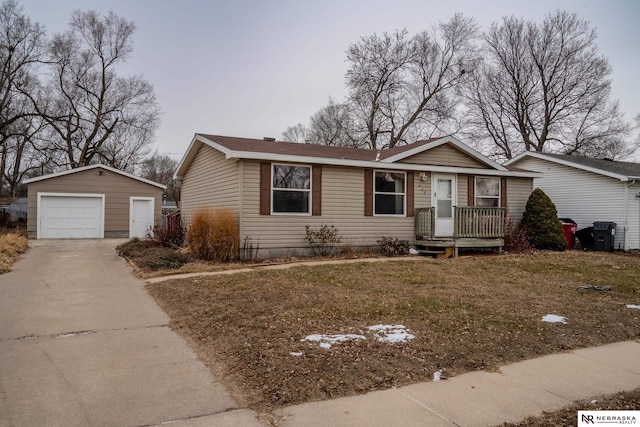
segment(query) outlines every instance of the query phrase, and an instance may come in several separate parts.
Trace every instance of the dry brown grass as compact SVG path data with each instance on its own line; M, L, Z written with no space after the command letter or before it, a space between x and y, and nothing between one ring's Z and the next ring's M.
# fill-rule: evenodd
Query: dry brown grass
M20 255L26 251L28 247L28 239L21 233L17 231L15 232L0 234L0 273L5 273L11 270L12 265L19 259Z
M187 243L194 256L200 259L207 260L212 260L220 262L227 262L236 260L238 256L239 244L239 232L237 215L230 210L222 209L216 210L206 209L202 209L195 212L187 229Z
M403 261L300 267L279 271L259 271L228 276L175 280L149 286L149 290L171 317L171 327L190 340L201 358L244 404L262 410L310 401L362 393L431 379L435 370L444 369L445 377L471 370L494 369L503 364L555 352L639 338L640 311L626 308L626 304L640 305L640 257L613 254L570 251L565 253L537 253L529 255L463 257L444 261ZM403 344L385 344L370 339L335 345L329 351L299 340L310 334L362 333L367 327L380 324L405 324L417 338ZM546 313L567 317L567 324L542 323L541 319ZM580 285L613 286L613 291L605 292L581 289ZM292 356L291 352L303 352L301 357Z

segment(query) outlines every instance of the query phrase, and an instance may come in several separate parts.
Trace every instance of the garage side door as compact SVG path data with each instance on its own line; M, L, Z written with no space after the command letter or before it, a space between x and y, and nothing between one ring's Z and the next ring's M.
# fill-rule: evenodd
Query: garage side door
M71 195L41 195L40 200L39 211L38 238L103 238L103 208L104 198L100 195L89 195L85 196Z

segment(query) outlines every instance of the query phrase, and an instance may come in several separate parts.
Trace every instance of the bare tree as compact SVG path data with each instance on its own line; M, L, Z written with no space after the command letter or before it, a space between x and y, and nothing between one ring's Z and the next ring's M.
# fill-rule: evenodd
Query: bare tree
M51 69L45 95L50 101L45 107L40 99L32 97L33 104L48 123L48 135L43 137L44 149L58 151L61 167L74 168L90 164L100 158L117 167L129 168L131 157L150 144L159 120L159 108L151 85L140 76L122 77L117 74L116 67L127 59L133 48L134 23L110 12L104 17L94 11L77 11L73 13L68 32L55 35L50 44L50 59Z
M330 99L328 104L311 117L311 124L308 133L308 139L311 143L331 146L352 147L360 148L367 145L359 137L354 121L353 112L349 103L337 103Z
M24 97L23 90L34 90L36 81L34 68L40 60L43 53L45 32L39 24L33 23L23 14L22 9L15 0L6 0L0 6L0 169L0 194L4 189L7 181L9 193L15 193L17 184L16 177L21 176L22 157L30 141L24 137L30 135L32 130L32 122L36 114Z
M431 135L435 132L448 133L448 120L453 117L456 105L455 90L465 79L468 67L474 63L474 42L477 32L476 22L457 13L449 22L441 24L431 32L423 31L410 38L406 30L365 37L348 47L347 56L350 67L346 75L347 85L350 91L349 98L354 108L354 116L364 134L367 145L373 149L391 147Z
M306 143L307 137L308 129L301 123L296 124L296 125L288 127L282 134L283 141L289 142L302 143Z
M574 14L557 11L546 17L541 25L513 17L505 17L501 24L494 23L484 36L483 64L476 69L466 91L468 126L465 132L469 138L474 139L486 153L499 158L511 158L523 151L546 151L608 157L620 157L628 152L625 137L630 129L616 103L610 101L610 80L611 68L606 59L599 54L595 43L596 32Z
M141 162L140 167L140 176L147 179L163 184L167 186L165 197L168 200L179 202L180 198L180 182L174 179L173 176L177 168L178 162L167 155L156 152L154 154Z

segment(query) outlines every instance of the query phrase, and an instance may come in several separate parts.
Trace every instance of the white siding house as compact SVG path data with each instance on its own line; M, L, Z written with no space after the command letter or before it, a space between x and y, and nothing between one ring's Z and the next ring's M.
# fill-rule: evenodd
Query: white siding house
M555 203L560 218L572 218L578 225L578 229L592 226L594 221L609 221L617 224L614 248L623 250L640 249L640 164L588 158L570 155L560 155L525 152L507 162L506 165L512 166L542 173L542 177L534 178L534 187L542 189Z

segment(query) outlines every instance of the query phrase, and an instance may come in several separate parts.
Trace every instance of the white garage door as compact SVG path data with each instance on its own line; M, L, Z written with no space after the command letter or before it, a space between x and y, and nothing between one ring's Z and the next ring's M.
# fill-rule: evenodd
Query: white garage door
M100 195L41 195L39 205L38 238L103 238L103 211L104 197Z

